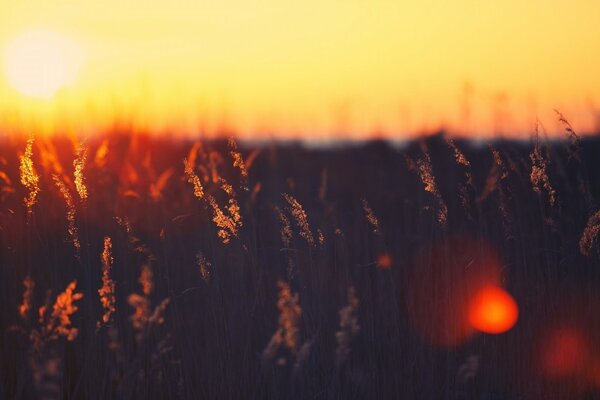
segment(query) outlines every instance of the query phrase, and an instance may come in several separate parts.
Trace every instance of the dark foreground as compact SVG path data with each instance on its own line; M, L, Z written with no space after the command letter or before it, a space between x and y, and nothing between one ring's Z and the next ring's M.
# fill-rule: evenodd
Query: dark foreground
M598 240L600 199L600 141L588 138L580 143L496 143L475 147L465 142L450 143L438 135L400 149L378 142L353 147L309 150L294 145L248 148L238 143L241 160L233 143L156 140L141 136L113 135L86 142L87 157L78 163L88 197L84 199L74 166L77 144L65 138L33 141L32 158L40 192L35 196L35 178L23 186L19 176L20 155L26 151L25 140L6 140L1 144L0 251L0 398L137 399L537 399L600 398L600 268ZM496 335L476 332L465 324L465 306L480 283L489 280L504 288L519 303L519 321L507 332ZM29 213L23 199L32 202Z

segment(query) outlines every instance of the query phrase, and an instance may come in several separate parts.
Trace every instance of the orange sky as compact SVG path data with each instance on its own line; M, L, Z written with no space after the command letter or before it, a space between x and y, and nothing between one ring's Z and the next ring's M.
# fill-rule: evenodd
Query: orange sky
M549 132L558 129L552 109L558 107L578 131L589 131L597 127L600 113L600 22L600 2L593 0L518 1L514 0L487 2L473 0L408 2L396 0L345 1L317 0L294 1L288 0L150 1L90 0L82 2L30 0L0 2L0 52L7 48L23 33L41 29L56 33L78 47L82 60L77 76L50 99L31 98L14 87L4 72L0 77L0 125L30 129L56 130L58 126L91 133L118 118L128 119L141 128L159 131L169 127L185 132L213 132L226 125L244 135L332 138L341 132L352 138L380 132L400 139L418 131L445 128L474 135L530 133L537 116Z

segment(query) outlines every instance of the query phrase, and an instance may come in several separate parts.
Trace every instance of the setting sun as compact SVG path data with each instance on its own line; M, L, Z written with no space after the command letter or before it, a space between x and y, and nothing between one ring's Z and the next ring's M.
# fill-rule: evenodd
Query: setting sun
M11 41L4 52L4 67L7 80L14 89L26 96L40 98L51 98L61 89L74 81L78 72L80 61L80 55L76 45L67 39L52 32L39 30L25 33Z

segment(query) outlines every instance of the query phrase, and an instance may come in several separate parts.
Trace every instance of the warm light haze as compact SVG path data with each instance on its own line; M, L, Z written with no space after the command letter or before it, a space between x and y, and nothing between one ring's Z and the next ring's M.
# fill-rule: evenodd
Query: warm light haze
M234 130L242 136L324 138L385 136L400 138L441 128L475 137L499 134L508 136L529 135L537 117L549 132L560 130L552 111L558 108L581 133L597 130L600 118L600 43L600 2L585 0L479 2L467 0L455 2L432 1L416 2L378 0L369 2L313 1L252 1L226 0L215 2L159 1L38 1L0 3L0 53L4 59L0 83L0 124L14 130L32 129L93 131L123 120L145 130L211 134L224 129Z
M42 98L52 98L58 90L73 82L77 75L80 59L76 45L61 37L51 32L39 31L31 31L22 35L9 44L5 52L5 69L7 81L19 92L26 96Z

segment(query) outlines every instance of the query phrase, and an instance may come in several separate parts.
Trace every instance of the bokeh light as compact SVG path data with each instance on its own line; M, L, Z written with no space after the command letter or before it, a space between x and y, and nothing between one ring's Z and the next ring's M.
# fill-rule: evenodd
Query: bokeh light
M406 294L407 311L414 328L425 340L437 346L450 347L464 344L476 331L469 321L469 310L474 297L482 288L493 287L500 287L500 258L496 251L484 241L468 236L456 236L423 248L418 254L407 279Z
M518 318L518 309L517 304L511 295L504 290L498 287L485 287L478 292L474 297L469 309L469 322L476 330L487 333L496 334L506 332L514 326Z

